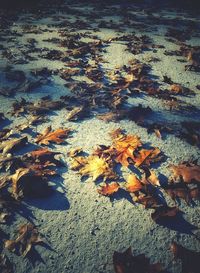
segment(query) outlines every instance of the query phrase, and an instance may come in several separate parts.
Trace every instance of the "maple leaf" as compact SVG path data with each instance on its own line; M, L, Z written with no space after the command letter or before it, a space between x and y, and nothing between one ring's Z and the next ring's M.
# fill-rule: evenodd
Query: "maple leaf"
M27 224L21 225L18 230L19 236L14 240L6 240L5 243L5 248L6 248L12 252L16 253L17 255L21 255L25 257L32 249L32 248L34 245L42 243L44 241L39 237L39 233L36 227L33 225L29 223Z
M43 132L43 133L38 135L35 141L36 143L41 144L47 145L51 142L59 144L64 142L64 138L66 138L71 130L69 129L58 129L54 131L51 131L51 126L48 126Z
M128 191L133 193L141 190L143 186L141 182L134 174L130 174L128 177L127 182L125 186Z
M134 158L135 166L139 167L141 165L149 165L153 162L156 162L160 160L162 158L160 157L159 156L161 152L158 148L154 148L149 150L145 149L141 149L138 153Z
M172 170L173 174L173 178L175 181L179 181L182 179L184 183L200 182L200 166L189 162L187 163L180 163L180 164L176 166L177 165L171 165L170 168Z
M103 180L110 179L116 179L117 177L112 168L112 166L111 162L108 163L105 159L95 155L91 155L87 157L78 157L74 158L74 160L72 164L72 169L74 170L78 170L81 175L84 176L91 176L94 182L95 180L96 182L97 178L102 177L105 179Z
M109 196L115 193L119 190L120 186L117 182L113 182L108 184L106 183L102 185L97 189L98 193L106 196Z
M200 195L200 191L198 187L192 188L191 189L185 186L186 185L182 183L178 183L172 184L172 183L170 184L165 186L164 188L167 193L172 199L172 200L176 202L176 199L180 198L184 200L188 205L193 198L195 199L199 199Z
M156 273L163 272L163 269L161 264L160 263L152 264L150 263L150 259L148 258L143 254L137 255L138 256L133 256L131 249L131 247L130 246L127 250L122 253L115 251L113 255L113 261L115 273L132 273L136 272L145 273Z
M117 178L117 176L113 171L111 167L106 161L106 160L97 156L89 156L87 159L87 163L84 167L79 170L79 173L84 176L86 175L92 176L94 182L96 179L102 176L103 178L104 176L104 180L109 179L113 179Z
M118 137L114 139L111 149L111 154L112 152L115 157L115 161L122 164L122 165L127 167L129 166L129 162L128 160L130 159L134 160L134 156L133 154L136 149L141 146L141 142L139 137L134 135L119 135Z

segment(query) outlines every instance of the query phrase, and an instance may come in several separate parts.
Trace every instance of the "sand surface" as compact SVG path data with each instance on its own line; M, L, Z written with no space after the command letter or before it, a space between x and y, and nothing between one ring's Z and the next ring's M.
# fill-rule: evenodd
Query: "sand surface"
M91 153L97 145L110 145L112 141L108 133L120 127L128 133L140 136L143 142L160 149L165 155L165 160L153 167L160 180L164 181L171 175L168 164L174 164L193 159L198 159L200 153L198 147L190 144L184 139L172 134L164 134L161 140L153 132L148 133L146 128L138 125L133 121L126 119L115 122L108 122L97 119L95 110L91 117L75 122L67 121L66 116L69 111L64 108L48 116L48 121L33 127L33 134L21 133L28 136L29 142L34 142L35 135L51 124L53 130L60 127L73 128L72 133L66 144L58 145L49 145L52 150L61 152L61 156L64 166L58 170L60 177L55 177L52 182L56 191L51 197L23 201L26 209L24 215L16 214L14 221L9 225L2 225L2 229L6 232L9 238L13 238L19 224L29 219L36 225L49 247L36 246L37 255L32 260L15 255L6 250L6 254L14 265L14 272L21 273L109 273L114 272L112 260L113 251L121 252L131 246L134 254L144 253L154 262L161 262L169 272L177 273L181 272L180 263L173 261L173 256L169 249L170 244L173 240L195 251L200 251L200 243L193 234L200 237L199 226L200 206L196 200L194 206L188 205L182 200L178 207L185 213L176 226L169 227L156 224L150 217L151 210L145 210L142 205L135 204L125 195L117 195L110 198L99 194L97 190L97 183L92 182L92 178L82 179L80 175L70 169L71 160L66 153L73 148L82 147L86 153ZM191 89L196 94L191 96L177 96L183 102L196 107L169 111L169 107L165 106L162 100L142 92L128 99L128 104L136 106L140 104L153 110L153 115L146 118L148 122L158 122L162 124L174 124L179 127L181 121L199 121L200 92L196 87L199 83L199 72L185 71L184 66L187 62L185 57L169 56L164 54L165 50L176 50L180 47L175 42L167 41L165 35L171 19L177 18L182 22L194 22L200 26L200 18L189 12L167 8L162 10L132 5L127 7L113 6L106 7L89 5L73 4L70 10L82 12L75 15L63 7L47 9L40 13L21 12L14 18L10 17L8 27L1 30L3 39L0 44L11 51L14 57L11 61L2 56L0 61L1 77L0 87L10 86L16 86L16 82L6 80L4 70L6 66L12 65L13 69L24 70L28 79L34 78L29 74L32 69L47 67L54 70L65 68L65 62L48 60L38 56L38 52L28 54L37 59L21 64L13 64L14 60L24 58L24 49L28 38L34 38L37 42L35 47L40 48L66 50L55 43L43 41L52 38L61 38L59 31L67 29L60 24L66 20L74 23L77 19L87 22L91 26L89 30L84 28L76 29L76 24L74 31L79 33L90 32L90 36L95 35L104 40L134 32L138 35L147 35L152 38L155 44L164 45L166 48L158 48L145 51L139 54L132 54L126 50L126 42L116 41L109 43L104 50L103 57L107 62L102 63L102 69L108 71L127 64L134 57L142 62L151 64L152 68L150 73L164 90L170 86L163 82L163 76L167 75L173 81ZM29 101L34 101L49 94L54 100L63 95L70 94L70 90L63 85L67 82L56 75L51 75L47 83L27 93L16 92L15 96L7 97L0 95L1 110L7 118L7 123L1 126L10 127L26 122L27 117L22 116L14 117L9 114L13 102L17 99L24 98ZM185 43L191 45L199 45L200 39L200 33L196 29ZM102 20L119 24L120 30L107 27L95 30L98 24ZM123 14L123 8L127 8L133 16L130 20L133 24L127 28ZM39 33L27 33L23 31L23 25L34 25L37 29L46 30ZM126 179L131 170L123 167L121 177ZM80 81L86 80L84 76L71 77ZM167 202L173 206L173 201L166 196ZM87 14L94 14L94 18L88 19ZM94 38L82 38L83 41L90 41ZM29 149L19 150L19 155ZM153 62L151 58L159 58L157 62ZM138 23L145 23L146 19L146 25L137 26ZM197 228L193 231L191 224ZM186 62L181 62L177 59L182 59ZM72 27L68 29L72 33Z

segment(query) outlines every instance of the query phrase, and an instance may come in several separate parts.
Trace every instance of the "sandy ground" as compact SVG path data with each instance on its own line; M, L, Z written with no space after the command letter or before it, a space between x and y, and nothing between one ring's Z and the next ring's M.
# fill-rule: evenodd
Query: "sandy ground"
M60 169L61 177L53 181L57 192L49 199L29 200L25 202L27 210L24 217L18 215L12 225L2 227L12 239L19 223L26 221L27 216L36 224L50 248L35 246L38 253L35 262L25 258L19 257L6 251L9 258L15 265L15 272L20 273L47 273L109 273L114 272L112 261L113 251L123 251L131 246L134 254L144 253L154 262L162 262L169 272L180 273L180 263L172 261L172 255L169 249L170 243L174 240L188 248L198 251L200 250L200 243L192 234L190 223L198 228L193 233L200 236L199 227L199 202L194 206L188 206L182 201L179 208L185 213L177 226L169 227L157 225L150 217L151 210L146 210L140 205L134 205L125 197L110 198L99 195L91 178L82 181L80 176L70 169L70 159L66 154L71 148L84 147L85 152L91 152L97 144L111 145L109 131L120 127L128 133L139 135L143 141L161 149L167 157L155 170L161 179L170 175L169 164L176 164L199 156L198 148L175 136L168 134L162 139L158 139L154 133L148 133L146 129L139 126L132 121L124 120L117 122L105 122L94 117L78 122L70 122L66 120L67 110L63 109L49 116L49 121L35 127L33 132L40 132L48 125L52 125L53 129L61 127L68 127L73 128L73 133L65 145L53 145L53 150L61 152L65 167ZM165 45L165 49L160 48L155 51L148 51L135 55L128 52L123 42L114 42L108 45L104 57L107 61L103 68L111 70L117 66L126 65L133 57L145 62L152 56L161 60L153 63L151 73L162 84L163 88L168 85L162 82L162 78L165 74L174 81L192 89L197 94L194 96L181 96L181 100L198 107L200 102L200 92L195 88L199 83L199 74L191 71L184 71L184 63L177 61L180 57L163 55L165 50L175 50L179 48L174 43L167 41L165 35L167 26L156 24L145 28L128 28L124 25L119 35L135 32L141 34L146 34L152 38L155 43ZM64 12L53 9L46 14L37 17L30 13L22 13L9 28L14 32L0 43L10 48L15 55L23 56L23 46L29 37L38 40L37 47L41 48L58 49L58 45L42 40L50 38L60 38L58 30L62 29L58 24L66 19L73 21L78 18L88 21L84 16L74 16ZM51 76L48 84L38 88L27 94L19 93L10 98L0 96L1 104L1 110L11 122L7 127L26 122L23 117L13 118L8 113L13 101L22 97L32 101L49 94L55 99L70 92L64 85L65 81L57 76ZM141 104L152 108L154 112L152 121L159 121L163 123L174 122L178 124L184 120L191 121L198 120L200 112L192 113L185 111L169 111L157 98L144 95L131 98L128 102L133 105ZM31 69L45 66L54 69L64 68L64 63L41 58L24 64L16 64L15 68L25 71L28 76ZM187 12L167 9L153 11L154 17L188 19L200 23L200 19ZM103 19L108 21L111 19L117 22L121 19L120 15L115 16L111 8L103 8L100 13L96 23ZM30 34L22 33L21 28L22 24L32 24L47 31L41 34ZM103 40L118 35L118 31L112 29L102 28L94 34ZM143 8L132 6L129 11L135 15L136 22L140 22L148 15ZM186 42L192 45L198 45L200 41L199 32ZM71 7L85 12L93 10L93 6L84 7L78 4ZM0 63L1 70L10 64L5 58L1 58ZM1 73L1 86L11 85ZM123 168L122 175L125 179L130 171ZM34 137L28 135L30 143ZM24 35L18 37L15 33L21 33ZM90 31L93 33L94 22ZM114 7L119 10L119 6ZM102 12L107 12L107 16ZM168 199L169 203L174 204Z

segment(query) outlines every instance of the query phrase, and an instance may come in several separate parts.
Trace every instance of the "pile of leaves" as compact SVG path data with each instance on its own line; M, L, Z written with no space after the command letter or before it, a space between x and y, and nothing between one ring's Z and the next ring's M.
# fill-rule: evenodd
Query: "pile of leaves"
M120 128L110 133L113 143L109 146L100 145L96 148L91 155L85 156L81 156L82 149L78 148L69 152L69 154L72 158L71 169L76 171L83 177L91 177L93 182L100 182L103 178L103 182L97 189L98 193L105 196L112 196L121 191L125 191L130 194L134 203L138 203L143 205L145 209L153 209L151 216L152 220L158 223L164 219L174 217L181 212L177 206L168 206L165 199L160 199L160 190L166 193L175 201L180 198L184 199L189 204L194 199L200 199L200 190L199 186L200 178L200 166L194 162L192 163L186 162L177 166L173 165L171 166L173 177L169 183L165 185L161 185L159 179L154 171L151 167L156 163L159 163L165 158L159 148L152 147L148 149L146 149L138 136L125 134ZM117 165L127 168L132 169L132 166L137 169L137 173L141 173L139 178L134 172L128 176L126 181L123 181L123 178L118 175L117 170Z

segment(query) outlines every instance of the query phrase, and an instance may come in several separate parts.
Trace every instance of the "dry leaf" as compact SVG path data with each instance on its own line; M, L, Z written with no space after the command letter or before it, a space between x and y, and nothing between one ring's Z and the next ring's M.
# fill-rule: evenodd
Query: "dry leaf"
M187 183L198 182L199 184L200 180L200 166L192 163L187 162L189 163L183 163L176 166L177 165L174 165L170 166L171 171L172 169L173 175L173 180L178 181L182 180L183 182Z
M200 252L196 252L192 250L190 250L186 248L181 245L177 244L176 242L172 242L170 248L176 260L179 259L182 261L182 272L187 273L199 273L200 263Z
M117 182L113 182L108 184L106 183L102 185L97 189L98 193L106 196L109 196L115 193L119 190L120 186Z
M160 159L159 154L160 156L161 151L157 148L154 148L149 150L145 149L141 149L138 153L134 158L135 166L139 167L141 165L148 165L148 167L151 163L159 161Z
M4 154L10 152L11 152L17 148L25 146L25 145L27 141L27 137L25 136L26 137L19 138L15 138L4 141L0 144L0 151L4 152L2 153Z
M142 254L135 256L132 255L131 247L129 247L126 251L122 253L118 252L115 251L113 255L113 261L115 273L156 273L163 272L163 269L161 264L160 263L152 264L150 263L150 259L148 258L143 254Z
M172 207L165 206L161 206L161 207L156 208L154 212L151 215L152 219L156 222L160 220L165 219L169 217L175 217L179 211L179 210L176 206Z
M137 203L141 204L146 208L144 209L151 208L155 208L160 207L160 203L159 203L157 198L155 196L148 194L146 195L141 195L133 197L133 201Z
M97 178L102 177L105 179L103 180L110 179L116 179L117 177L112 168L111 163L106 162L106 160L97 156L93 155L84 158L78 167L79 168L76 168L82 176L91 176L94 182L95 180L96 182ZM75 158L75 162L77 162L77 158ZM73 168L74 170L74 165Z
M141 190L143 186L141 182L134 174L130 174L128 177L127 182L125 185L127 191L131 192L133 193Z
M115 161L122 164L122 165L128 167L129 165L129 161L127 160L131 159L133 162L135 158L133 154L136 149L141 146L141 142L139 137L134 135L124 135L115 139L111 148L111 154L113 151L113 155L115 155Z
M79 119L83 114L84 110L85 110L83 106L81 107L76 107L71 111L68 113L66 119L70 121Z
M12 181L12 193L15 199L18 199L25 196L34 197L45 197L49 195L52 191L46 180L46 176L50 175L54 175L56 174L54 170L44 169L44 167L35 164L30 167L32 168L20 168L11 176L10 177Z
M20 226L18 231L19 235L15 240L9 240L5 241L5 248L6 248L12 252L13 252L18 255L21 255L25 257L31 250L34 245L39 244L43 242L41 238L39 237L39 233L36 227L33 225L29 223Z
M54 131L51 131L51 126L49 126L41 133L43 134L38 135L35 141L36 143L41 144L47 145L51 142L59 144L64 142L64 138L66 138L71 130L69 129L58 129Z
M142 180L142 183L145 184L149 184L149 183L155 186L160 186L160 182L155 172L151 170L150 170L147 168L143 168L143 169L145 172L145 176Z
M185 184L181 183L176 183L174 184L170 184L166 186L165 185L165 190L167 193L172 199L172 200L176 202L176 199L180 198L184 200L187 204L193 199L199 199L200 197L200 191L198 187L193 188L191 189L185 186Z

